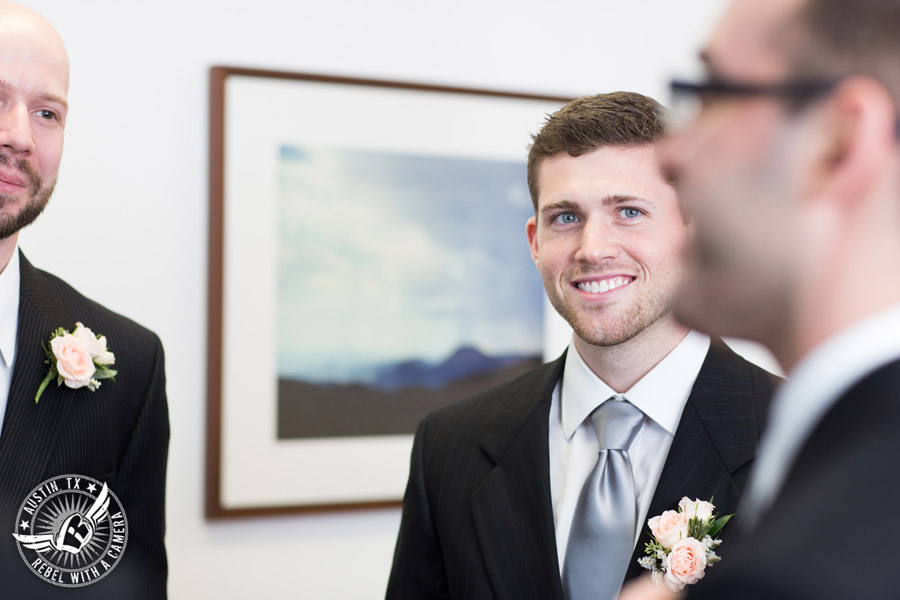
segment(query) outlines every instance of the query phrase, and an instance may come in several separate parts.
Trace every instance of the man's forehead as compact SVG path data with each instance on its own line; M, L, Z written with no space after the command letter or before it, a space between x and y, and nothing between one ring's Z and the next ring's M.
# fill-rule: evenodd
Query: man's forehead
M565 195L567 200L574 202L581 198L581 185L588 185L589 196L593 198L598 188L589 186L590 181L596 186L601 184L611 186L604 192L608 201L603 204L611 205L622 202L627 198L637 199L641 198L648 202L671 193L674 198L675 191L670 181L665 178L660 162L660 147L657 142L638 145L613 145L601 146L576 158L564 152L544 159L538 168L540 184L539 211L543 211L548 203L557 204L561 197L549 198L548 193L548 183L553 182L553 191Z
M3 66L15 68L16 65L25 68L28 78L38 80L47 77L45 83L55 89L45 91L58 95L66 95L68 88L69 70L67 52L61 38L52 25L41 16L30 9L17 4L0 0L0 71L6 71ZM7 77L12 78L16 76L12 73L6 73Z
M787 75L787 64L778 41L780 35L784 34L789 21L808 0L735 0L728 8L701 54L701 58L712 75L746 81L771 82Z

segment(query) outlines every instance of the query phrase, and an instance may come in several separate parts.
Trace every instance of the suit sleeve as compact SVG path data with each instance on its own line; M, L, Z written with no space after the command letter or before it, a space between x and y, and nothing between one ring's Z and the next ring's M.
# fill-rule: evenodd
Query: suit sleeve
M403 503L401 522L386 596L386 600L441 599L449 598L447 577L440 545L427 496L426 483L426 433L428 421L426 417L420 424L416 433L412 450L410 472Z
M156 346L153 355L151 375L116 475L117 487L116 491L125 509L129 527L129 536L125 552L115 581L128 584L128 599L157 600L167 598L167 560L164 542L165 530L165 484L170 430L165 385L164 356L161 344L154 336Z

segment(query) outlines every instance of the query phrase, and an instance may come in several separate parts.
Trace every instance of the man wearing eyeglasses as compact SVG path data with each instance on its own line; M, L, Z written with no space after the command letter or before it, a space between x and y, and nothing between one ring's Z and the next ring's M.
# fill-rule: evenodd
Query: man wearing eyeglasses
M900 521L893 512L900 503L900 236L900 147L897 130L900 78L900 0L737 0L729 9L701 55L710 77L708 84L675 84L675 91L699 97L698 110L666 146L664 163L696 228L692 267L676 305L679 318L708 332L753 338L769 347L789 373L789 382L777 391L743 511L747 522L739 541L719 553L722 558L690 599L877 599L898 597L897 566L900 562ZM622 598L647 597L630 588Z

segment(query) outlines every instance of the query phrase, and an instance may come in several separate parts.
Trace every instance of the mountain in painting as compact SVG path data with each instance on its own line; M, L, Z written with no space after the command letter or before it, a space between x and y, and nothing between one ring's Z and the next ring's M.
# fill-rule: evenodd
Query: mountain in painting
M443 387L452 382L491 372L502 370L516 363L527 360L532 357L512 354L507 355L489 356L470 346L465 346L458 349L444 361L434 364L417 359L399 362L382 366L376 370L374 381L370 385L381 390L393 391L409 387L433 389Z

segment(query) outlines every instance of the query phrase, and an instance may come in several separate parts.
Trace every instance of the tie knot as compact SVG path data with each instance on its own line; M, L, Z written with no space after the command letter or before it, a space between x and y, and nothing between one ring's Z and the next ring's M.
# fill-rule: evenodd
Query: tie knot
M604 402L592 412L590 416L592 424L596 432L601 449L622 449L627 450L642 424L644 415L639 409L622 397L614 396Z

